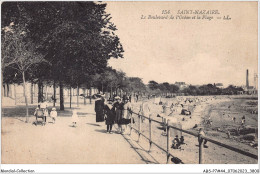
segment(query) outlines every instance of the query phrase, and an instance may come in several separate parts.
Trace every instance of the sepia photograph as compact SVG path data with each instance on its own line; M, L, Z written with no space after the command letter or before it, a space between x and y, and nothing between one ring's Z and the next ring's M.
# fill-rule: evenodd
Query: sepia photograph
M258 1L191 1L67 1L6 1L1 4L1 164L165 164L174 166L186 164L258 164ZM259 169L252 167L250 173L258 173ZM18 172L30 173L35 171L28 170ZM227 169L223 172L235 172ZM11 170L0 170L5 173ZM203 173L211 173L210 169Z

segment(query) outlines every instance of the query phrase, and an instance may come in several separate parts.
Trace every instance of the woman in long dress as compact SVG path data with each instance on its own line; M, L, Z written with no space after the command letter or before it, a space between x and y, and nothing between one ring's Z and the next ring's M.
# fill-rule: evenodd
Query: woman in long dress
M127 131L127 124L131 123L131 113L132 107L130 101L129 103L129 98L126 98L124 102L123 109L124 107L123 111L123 115L122 118L123 122L122 125L123 123L122 130L123 132Z
M118 129L119 133L123 133L122 132L121 122L120 122L122 118L123 111L124 107L123 109L123 104L120 100L120 97L118 96L116 96L115 99L116 100L114 104L113 105L113 106L115 110L116 115L115 120L115 121L118 125Z
M103 122L104 120L104 98L102 97L100 98L98 98L95 102L95 106L96 118L96 122Z

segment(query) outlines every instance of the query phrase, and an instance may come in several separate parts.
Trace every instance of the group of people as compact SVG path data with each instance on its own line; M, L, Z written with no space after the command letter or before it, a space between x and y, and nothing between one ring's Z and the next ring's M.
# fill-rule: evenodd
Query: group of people
M42 118L44 120L42 120L45 125L47 118L48 117L50 117L52 121L53 124L55 124L58 114L55 107L52 107L51 111L49 113L48 107L48 103L45 99L44 101L39 103L35 110L34 114L36 117L36 125L38 121L38 118ZM77 110L75 109L73 110L72 111L72 127L76 127L78 121L78 117Z
M117 129L118 133L120 133L124 134L127 129L127 124L131 123L131 108L132 110L131 104L129 101L129 97L124 97L122 100L119 96L115 96L113 102L106 101L103 95L101 95L95 102L96 122L105 122L107 126L107 133L112 133L112 128L114 124L117 124Z
M47 109L48 105L47 101L42 101L44 102L40 102L36 108L34 114L36 116L36 120L39 117L43 118L43 122L46 123L47 117L50 116L52 120L52 123L55 123L57 116L57 112L55 107L54 106L49 114L49 112L48 107Z

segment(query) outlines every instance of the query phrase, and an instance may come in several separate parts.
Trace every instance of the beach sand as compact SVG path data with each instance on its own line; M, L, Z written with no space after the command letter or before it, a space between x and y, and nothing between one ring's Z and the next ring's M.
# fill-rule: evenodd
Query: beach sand
M221 142L255 154L258 154L258 142L257 135L254 133L258 131L257 120L257 114L252 114L252 111L257 111L257 98L250 96L214 96L188 97L182 96L181 98L199 99L200 101L195 103L196 105L192 111L191 117L183 115L175 112L172 117L176 118L184 130L188 130L195 133L198 133L199 128L203 128L206 132L206 136L213 139ZM212 164L256 164L257 160L251 158L210 143L208 143L209 148L204 148L203 159L203 163ZM186 145L182 145L183 150L171 149L171 153L175 155L185 163L194 164L198 163L198 139L189 134L181 133L184 137ZM152 126L152 140L165 149L166 149L167 143L166 136L162 135L164 131L161 124L153 123ZM162 105L154 104L152 98L148 101L145 101L151 109L150 113L153 119L160 121L162 121L162 118L156 116L162 112ZM149 138L149 123L147 119L142 124L142 132ZM154 151L154 155L162 159L162 162L166 160L165 153L153 147ZM175 103L178 99L162 99L163 103L168 102L168 104ZM134 111L138 112L140 105L143 101L133 104ZM138 129L139 125L137 116L133 114L135 121L134 127ZM246 122L243 128L241 126L241 119L244 114L246 118ZM240 135L235 135L233 131L240 127ZM206 124L203 120L209 120L209 117L212 122L212 125ZM237 117L236 122L232 121L232 117ZM142 143L147 144L148 141L143 139ZM227 132L232 132L228 139ZM197 123L198 127L193 128ZM185 121L181 121L184 117ZM150 149L148 145L146 149ZM170 138L173 140L174 136Z

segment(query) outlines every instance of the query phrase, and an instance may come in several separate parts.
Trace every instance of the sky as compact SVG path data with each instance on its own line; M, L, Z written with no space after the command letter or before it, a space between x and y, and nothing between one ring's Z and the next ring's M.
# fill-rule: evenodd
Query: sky
M237 85L245 85L246 81L246 69L249 69L249 79L250 85L254 85L254 80L253 75L258 72L257 22L257 2L107 2L107 7L106 11L111 14L111 21L116 25L118 30L115 32L119 37L125 51L123 59L113 59L109 60L109 65L118 70L124 71L128 77L141 77L144 83L153 80L160 83L165 82L174 83L177 81L182 81L188 84L199 85L211 83L222 83L226 86L230 84ZM162 16L162 10L171 10L169 15L176 16L179 10L218 10L219 14L215 15L207 15L215 18L211 20L205 19L162 20L164 19L141 19L141 16L158 15ZM229 15L230 20L223 20L223 17ZM195 16L189 14L185 16ZM216 19L216 17L221 17L221 19Z

